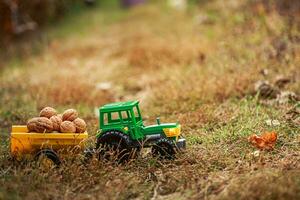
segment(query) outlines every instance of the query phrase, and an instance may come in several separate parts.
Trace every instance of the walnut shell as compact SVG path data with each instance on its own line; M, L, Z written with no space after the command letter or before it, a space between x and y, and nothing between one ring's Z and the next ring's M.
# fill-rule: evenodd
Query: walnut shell
M58 114L55 116L58 116L62 121L62 114Z
M29 132L35 132L35 126L37 122L37 117L30 119L27 121L27 128Z
M60 126L62 122L61 116L60 118L58 115L55 115L51 117L50 120L52 121L53 125L53 131L60 131Z
M69 121L63 121L60 126L60 131L63 133L74 133L76 132L76 128L73 122Z
M65 121L71 121L75 120L78 116L78 112L74 109L69 109L65 111L64 112L62 116L62 120Z
M57 114L57 112L54 108L50 107L46 107L42 109L39 116L42 117L50 118L55 115Z
M86 131L86 124L84 120L80 118L76 118L73 122L76 128L76 133L82 133Z
M48 133L52 132L53 128L53 126L52 121L45 117L36 117L31 119L27 122L27 127L29 132L47 133Z

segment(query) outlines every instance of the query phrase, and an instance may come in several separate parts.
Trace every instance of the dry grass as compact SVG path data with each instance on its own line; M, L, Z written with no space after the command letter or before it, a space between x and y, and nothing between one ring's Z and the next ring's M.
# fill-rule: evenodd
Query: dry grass
M39 55L29 57L14 64L4 63L9 66L2 71L0 86L1 105L0 114L1 132L0 155L0 199L191 199L299 199L299 169L300 165L299 142L299 125L287 120L285 113L298 102L282 104L267 104L260 101L254 92L254 83L258 80L267 80L273 84L278 75L291 77L291 81L284 89L300 94L299 79L299 29L289 25L289 17L274 9L267 9L265 4L260 1L251 4L232 0L227 3L220 1L212 1L188 8L187 12L177 11L159 4L152 4L127 11L113 10L107 17L122 13L120 17L109 23L103 21L103 15L96 10L92 10L93 21L83 34L76 35L73 30L65 38L53 38ZM97 129L97 118L94 113L94 108L108 102L129 99L140 99L142 109L146 124L154 123L155 117L160 115L163 122L178 121L182 124L184 134L188 142L188 150L173 161L162 161L154 159L145 151L143 156L124 165L119 165L113 162L99 162L96 158L89 164L82 164L80 155L65 155L62 167L43 172L31 162L15 163L9 159L8 144L9 128L12 124L25 123L28 118L35 115L42 106L51 105L61 110L70 107L75 107L87 122L90 135L94 136ZM258 155L253 153L256 149L247 142L247 137L253 133L275 130L280 135L274 151L261 151ZM265 121L270 119L276 119L281 123L277 126L270 126ZM89 143L95 139L91 136Z

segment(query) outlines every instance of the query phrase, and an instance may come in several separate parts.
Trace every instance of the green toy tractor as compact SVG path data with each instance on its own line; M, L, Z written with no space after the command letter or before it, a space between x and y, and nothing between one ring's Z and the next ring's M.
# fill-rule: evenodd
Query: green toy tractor
M96 137L97 138L96 147L99 151L99 155L104 155L109 152L118 152L118 159L123 160L127 160L129 159L143 148L148 147L152 147L152 152L154 156L169 158L173 158L178 150L185 149L186 145L185 139L181 137L181 126L176 123L160 123L159 117L157 120L157 124L148 126L144 125L140 110L138 101L130 101L126 102L120 102L104 105L99 110L99 123L100 129Z

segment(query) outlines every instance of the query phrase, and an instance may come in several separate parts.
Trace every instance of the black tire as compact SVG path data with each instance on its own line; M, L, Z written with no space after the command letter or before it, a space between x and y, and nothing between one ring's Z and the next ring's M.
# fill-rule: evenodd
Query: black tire
M84 161L82 162L86 164L90 162L88 161L91 161L93 157L96 152L95 148L93 148L89 147L91 148L86 148L83 153L83 160L81 161Z
M61 163L61 161L57 153L54 151L50 149L44 149L40 151L35 155L35 160L39 162L40 162L41 157L43 156L52 162L54 166L58 167Z
M84 151L84 157L89 160L90 159L92 158L95 152L95 149L93 148L86 148Z
M99 154L99 159L103 158L106 160L116 160L120 162L124 162L129 160L134 157L133 155L134 149L131 145L131 140L128 135L126 135L119 131L112 130L107 132L102 135L97 140L96 149L98 150Z
M166 159L174 159L175 157L176 152L176 148L174 142L166 138L161 138L163 139L159 139L152 147L152 155L155 157Z

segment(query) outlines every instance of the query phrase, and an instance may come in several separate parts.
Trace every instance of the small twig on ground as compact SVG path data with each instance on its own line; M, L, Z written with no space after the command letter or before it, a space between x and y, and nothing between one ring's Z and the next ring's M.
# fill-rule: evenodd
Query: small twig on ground
M5 170L1 170L1 172L0 176L4 176L11 168L11 166L9 167Z
M150 199L153 200L157 199L158 194L157 191L160 185L160 183L157 183L157 184L154 189L154 193L152 198Z

